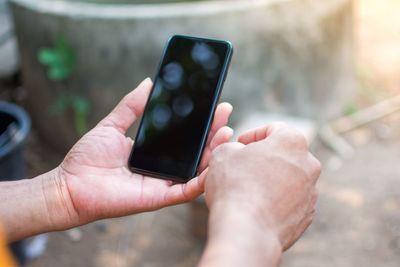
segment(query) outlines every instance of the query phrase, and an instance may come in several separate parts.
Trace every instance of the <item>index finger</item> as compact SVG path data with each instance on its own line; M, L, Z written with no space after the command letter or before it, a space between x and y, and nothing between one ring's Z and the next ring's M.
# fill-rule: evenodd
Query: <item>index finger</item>
M216 108L213 120L207 140L206 144L209 145L214 136L219 129L227 125L229 117L231 113L233 108L231 104L226 102L224 102L219 104Z

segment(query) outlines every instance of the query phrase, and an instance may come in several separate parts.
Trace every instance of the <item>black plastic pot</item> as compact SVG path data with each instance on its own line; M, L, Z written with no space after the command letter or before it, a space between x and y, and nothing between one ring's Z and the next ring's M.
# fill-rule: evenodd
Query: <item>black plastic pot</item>
M0 101L0 180L15 180L25 178L25 167L22 150L22 145L30 129L30 119L25 111L17 106L6 102Z
M16 180L25 178L25 163L22 148L23 143L30 130L30 120L26 112L17 106L6 102L0 101L0 181L5 181ZM20 241L10 244L11 248L16 257L19 261L21 265L24 265L26 261L26 257L24 251L24 241Z

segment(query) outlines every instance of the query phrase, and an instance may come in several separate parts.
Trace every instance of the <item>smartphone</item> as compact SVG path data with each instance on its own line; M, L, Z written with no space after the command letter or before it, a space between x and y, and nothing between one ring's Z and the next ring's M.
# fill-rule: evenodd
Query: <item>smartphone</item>
M197 170L212 122L214 113L226 76L233 50L231 43L226 41L179 35L174 35L168 41L158 68L153 87L146 105L130 156L128 164L131 171L149 176L171 180L178 182L186 182L196 176Z

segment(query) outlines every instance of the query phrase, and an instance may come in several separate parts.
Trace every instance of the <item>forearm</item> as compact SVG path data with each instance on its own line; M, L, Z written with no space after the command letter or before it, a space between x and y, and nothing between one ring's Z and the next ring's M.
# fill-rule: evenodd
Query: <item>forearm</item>
M203 267L244 266L278 266L281 258L282 250L280 243L274 234L262 228L258 223L253 221L248 215L240 214L241 210L235 210L235 207L221 209L217 208L210 210L208 240L205 251L200 262L199 266Z
M68 210L68 204L69 199L62 199L66 195L60 192L67 190L66 186L58 176L58 168L32 179L26 179L18 181L4 182L0 182L0 222L5 230L8 242L11 242L40 233L64 229L74 226L75 221L75 215L72 210Z

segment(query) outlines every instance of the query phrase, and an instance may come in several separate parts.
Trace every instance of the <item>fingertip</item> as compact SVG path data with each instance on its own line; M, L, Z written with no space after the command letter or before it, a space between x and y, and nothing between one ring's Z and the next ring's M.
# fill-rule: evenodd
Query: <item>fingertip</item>
M143 94L147 100L148 97L152 88L153 84L152 80L148 77L145 79L137 85L138 86L125 96L123 100L126 99L127 99L128 104L131 102L133 97L137 98L138 94L139 95L142 97Z
M219 109L222 111L226 114L226 118L229 119L229 117L232 113L233 109L233 107L230 103L226 102L221 102L223 103L219 104Z
M248 139L250 132L251 134L251 130L250 130L248 131L247 131L241 134L238 138L238 142L243 144L246 145L249 143L250 143L249 137Z
M198 184L202 191L204 192L205 182L207 176L208 170L208 168L206 168L200 175L197 179L198 179Z
M153 83L150 77L145 78L141 83L140 83L138 87L150 87L154 84Z
M203 172L201 175L194 178L187 182L186 184L182 185L183 187L182 191L183 193L184 202L192 201L204 192L204 186L202 182L202 176L204 172L203 170Z
M225 126L224 128L223 126L225 133L226 131L226 135L228 138L229 136L228 141L232 139L230 138L232 138L234 134L234 130L230 127L229 126Z
M226 119L228 119L233 110L233 106L229 103L228 102L225 102L218 104L216 111L216 114L220 115L223 114Z
M229 139L233 136L234 132L234 131L231 127L227 126L224 126L220 128L217 133L219 132L219 133L224 135L225 136L229 136Z
M226 109L230 112L228 113L232 113L233 109L233 106L228 102L223 102L220 104L226 107Z
M222 126L217 132L212 140L211 139L210 148L212 150L216 148L216 147L224 143L229 142L229 141L232 137L234 132L233 129L228 126Z

